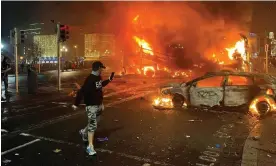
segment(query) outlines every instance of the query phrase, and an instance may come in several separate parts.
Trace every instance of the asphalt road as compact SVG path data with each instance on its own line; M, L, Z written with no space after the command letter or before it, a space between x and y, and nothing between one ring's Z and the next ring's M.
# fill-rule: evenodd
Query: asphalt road
M54 95L40 96L32 99L17 101L11 104L2 103L1 109L2 113L1 128L7 130L7 132L2 132L2 146L1 153L3 165L42 166L56 165L79 166L89 165L118 166L139 166L148 164L153 165L173 166L192 165L204 166L207 165L220 165L231 166L241 165L243 144L256 120L250 116L238 113L218 112L211 112L203 110L157 110L152 107L152 100L157 94L157 87L161 84L172 80L156 79L126 79L126 81L118 81L113 84L108 85L105 91L105 96L104 100L105 108L99 127L96 133L96 138L109 138L105 141L96 140L95 145L98 155L94 157L88 157L85 152L85 145L81 140L78 131L86 125L87 121L83 105L76 111L72 111L71 106L73 99L65 95L61 96Z

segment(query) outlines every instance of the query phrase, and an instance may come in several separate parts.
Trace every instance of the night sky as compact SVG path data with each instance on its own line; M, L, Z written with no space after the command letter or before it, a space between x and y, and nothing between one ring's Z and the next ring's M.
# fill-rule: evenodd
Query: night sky
M9 36L9 30L14 27L20 25L26 25L31 23L40 22L48 23L52 19L54 19L61 22L67 24L79 26L85 26L96 27L100 23L106 22L112 31L117 31L121 27L117 24L124 24L124 12L132 9L127 7L131 4L137 3L135 2L2 2L1 12L2 16L1 21L2 25L1 29L2 37ZM254 6L253 29L257 29L257 31L261 31L263 29L276 29L274 18L276 15L276 2L254 2ZM225 19L230 18L233 20L238 19L242 7L239 7L242 2L203 2L208 10L215 15L219 12L225 16ZM120 4L123 7L116 9L116 5ZM113 21L109 18L113 16ZM264 26L261 29L260 25Z

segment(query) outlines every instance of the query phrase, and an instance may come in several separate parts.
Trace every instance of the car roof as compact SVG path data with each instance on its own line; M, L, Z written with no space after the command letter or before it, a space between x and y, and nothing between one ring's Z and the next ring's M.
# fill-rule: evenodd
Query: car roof
M270 83L272 83L276 84L276 77L268 74L257 73L241 72L225 71L220 71L216 72L208 72L204 75L200 77L194 79L186 83L191 83L197 81L207 78L217 76L227 76L232 75L236 76L253 77L263 78Z

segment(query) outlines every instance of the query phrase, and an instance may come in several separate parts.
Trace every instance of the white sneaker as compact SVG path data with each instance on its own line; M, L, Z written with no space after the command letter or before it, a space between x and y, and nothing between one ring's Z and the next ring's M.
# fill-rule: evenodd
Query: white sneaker
M96 155L96 151L95 151L93 146L89 146L88 144L86 151L90 156L95 155Z

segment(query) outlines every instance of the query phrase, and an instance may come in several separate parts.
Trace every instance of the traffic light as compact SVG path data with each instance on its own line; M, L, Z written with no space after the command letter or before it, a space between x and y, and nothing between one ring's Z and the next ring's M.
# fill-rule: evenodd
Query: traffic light
M21 43L24 43L25 39L25 31L20 31L20 35Z
M67 40L68 38L69 40L69 26L65 25L60 25L60 40L63 42Z

